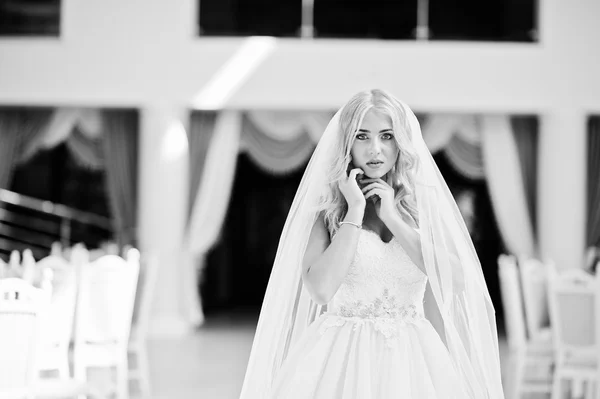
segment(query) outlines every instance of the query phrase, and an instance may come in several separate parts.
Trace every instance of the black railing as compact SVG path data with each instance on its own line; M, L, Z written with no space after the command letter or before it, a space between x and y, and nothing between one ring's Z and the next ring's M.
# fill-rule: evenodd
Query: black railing
M112 222L109 218L78 210L62 205L22 195L8 190L0 189L0 257L6 259L12 250L31 249L36 259L46 256L54 242L60 242L64 248L81 241L90 247L97 247L102 242L111 239L113 234Z

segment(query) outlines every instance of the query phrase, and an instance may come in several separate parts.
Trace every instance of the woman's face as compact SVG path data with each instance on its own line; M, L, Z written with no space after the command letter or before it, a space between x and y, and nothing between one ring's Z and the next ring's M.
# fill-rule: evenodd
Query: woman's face
M390 117L376 110L369 110L365 116L361 125L356 133L356 137L351 150L352 161L353 167L362 169L367 177L372 178L381 178L392 169L397 159L399 150L395 139Z

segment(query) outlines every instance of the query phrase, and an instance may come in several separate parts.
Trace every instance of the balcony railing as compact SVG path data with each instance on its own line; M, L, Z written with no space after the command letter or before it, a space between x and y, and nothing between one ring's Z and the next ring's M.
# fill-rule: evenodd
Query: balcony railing
M99 215L74 209L63 205L26 196L4 189L0 189L0 257L6 258L13 249L21 251L26 248L30 248L36 258L40 258L48 254L53 243L60 242L64 248L78 242L83 242L91 247L95 247L101 242L112 238L113 227L110 219Z

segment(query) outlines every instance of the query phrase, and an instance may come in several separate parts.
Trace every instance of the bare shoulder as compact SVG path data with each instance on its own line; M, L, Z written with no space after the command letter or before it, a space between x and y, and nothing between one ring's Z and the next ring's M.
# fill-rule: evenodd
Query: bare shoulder
M330 244L330 239L328 230L325 224L324 218L322 214L318 215L312 228L303 260L303 271L306 273L315 260L325 251Z

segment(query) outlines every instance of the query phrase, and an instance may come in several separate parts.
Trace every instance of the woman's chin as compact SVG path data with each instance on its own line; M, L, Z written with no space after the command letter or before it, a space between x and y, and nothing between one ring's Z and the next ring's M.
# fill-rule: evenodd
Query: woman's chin
M370 169L367 167L365 171L364 169L365 174L368 178L377 179L384 177L388 171L386 170L380 170L376 169L374 170Z

